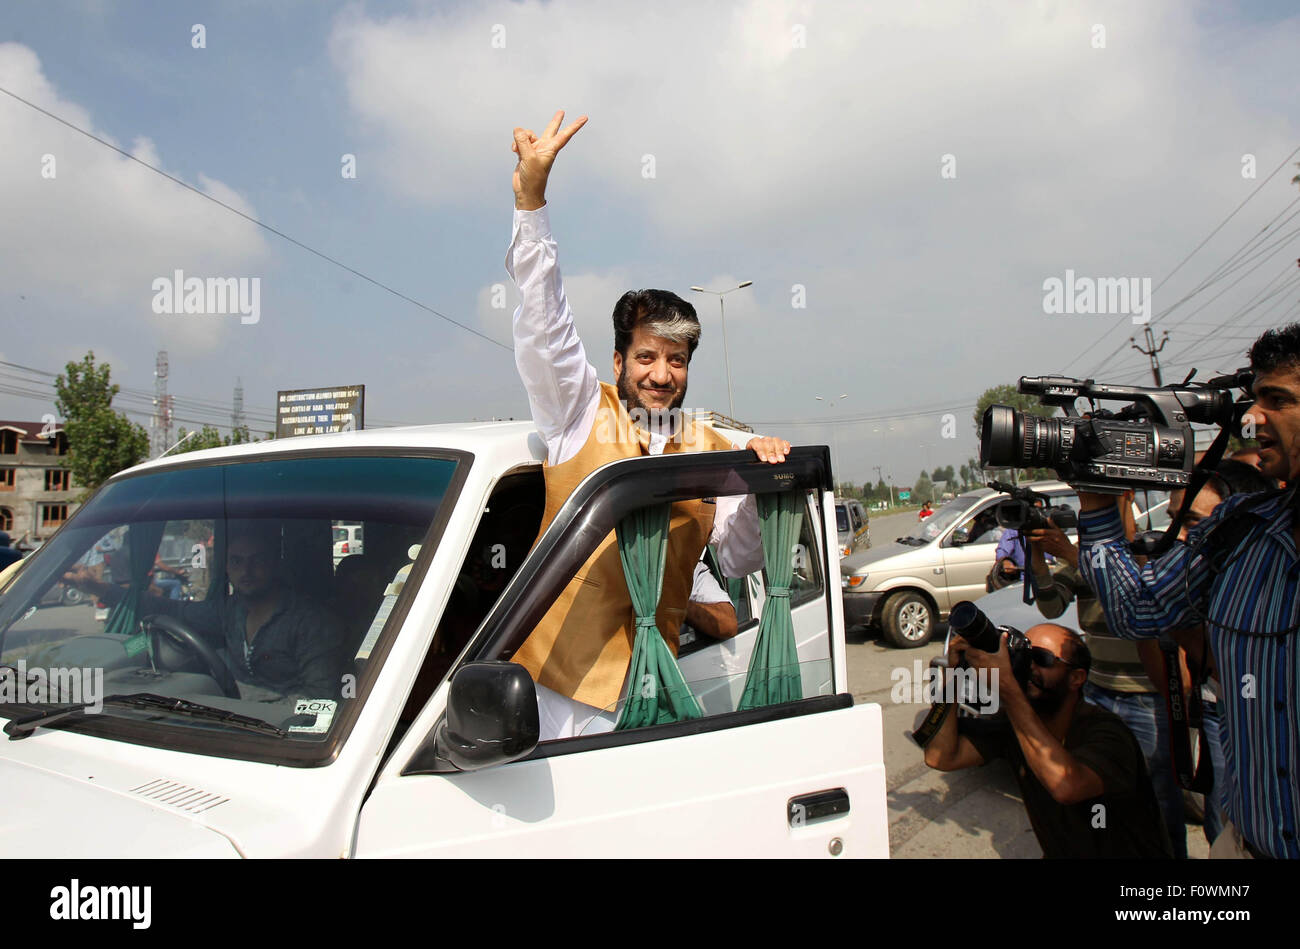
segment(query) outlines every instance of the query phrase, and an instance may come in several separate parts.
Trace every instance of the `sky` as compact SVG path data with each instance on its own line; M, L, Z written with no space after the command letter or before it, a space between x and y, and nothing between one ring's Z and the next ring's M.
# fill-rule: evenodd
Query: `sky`
M365 384L367 426L528 416L510 346L515 292L503 265L511 233L512 128L541 129L558 108L590 120L557 159L547 195L564 281L585 346L603 379L612 378L612 305L626 289L670 288L696 304L704 332L691 366L686 406L729 411L719 298L688 290L754 284L726 295L726 337L736 415L762 433L831 446L838 480L913 482L922 468L961 464L977 452L972 415L979 394L1024 375L1065 374L1124 384L1151 384L1148 359L1129 345L1151 327L1167 381L1236 368L1259 332L1300 318L1299 115L1295 106L1300 16L1289 3L1148 2L533 2L78 2L7 0L0 24L0 418L37 420L54 410L50 374L92 349L125 390L116 404L147 425L157 351L167 351L178 426L228 425L237 378L252 429L271 429L277 390ZM258 315L155 312L156 279L184 277L259 279ZM1129 278L1152 289L1146 326L1137 292L1122 312L1050 312L1048 285Z

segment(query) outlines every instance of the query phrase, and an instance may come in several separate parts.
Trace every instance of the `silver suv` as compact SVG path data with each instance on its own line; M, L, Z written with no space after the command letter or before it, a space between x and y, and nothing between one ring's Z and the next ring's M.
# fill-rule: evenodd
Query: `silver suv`
M844 558L867 548L871 547L869 517L861 502L855 499L835 498L839 557Z
M916 648L930 641L938 623L947 619L951 606L963 600L975 600L987 593L985 585L1002 532L996 521L995 505L1008 496L986 487L960 495L935 511L929 518L919 522L908 536L841 560L841 580L846 626L879 625L887 642L899 648ZM1052 498L1054 504L1066 504L1078 510L1078 501L1072 488L1061 481L1043 481L1028 486Z

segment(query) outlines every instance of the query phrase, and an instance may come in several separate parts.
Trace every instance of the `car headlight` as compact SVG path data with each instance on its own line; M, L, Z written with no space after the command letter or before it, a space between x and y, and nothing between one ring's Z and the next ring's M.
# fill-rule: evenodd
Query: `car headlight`
M855 574L853 575L846 575L841 577L842 588L849 589L853 589L862 585L867 579L868 574Z

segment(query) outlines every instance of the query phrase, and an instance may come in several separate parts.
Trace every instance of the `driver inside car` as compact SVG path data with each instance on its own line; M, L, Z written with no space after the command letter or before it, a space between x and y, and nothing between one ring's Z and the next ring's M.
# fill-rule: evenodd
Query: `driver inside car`
M142 593L138 617L161 614L174 617L215 648L237 682L249 684L281 694L305 698L337 698L342 682L341 630L333 617L314 601L290 588L281 573L279 528L263 521L230 522L225 569L233 593L201 601L176 601ZM64 581L90 593L115 606L125 595L124 589L98 580L86 566L76 565L64 577Z

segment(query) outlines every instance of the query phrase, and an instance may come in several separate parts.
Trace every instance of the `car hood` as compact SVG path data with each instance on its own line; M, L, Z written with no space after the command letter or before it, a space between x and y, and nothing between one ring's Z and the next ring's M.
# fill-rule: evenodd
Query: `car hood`
M894 541L884 545L876 546L843 559L841 563L841 573L845 574L857 572L881 561L912 554L925 552L930 545L911 546Z
M197 819L163 809L149 801L95 784L94 776L78 779L54 773L28 763L0 759L0 858L125 858L166 855L178 857L239 857L231 841Z

